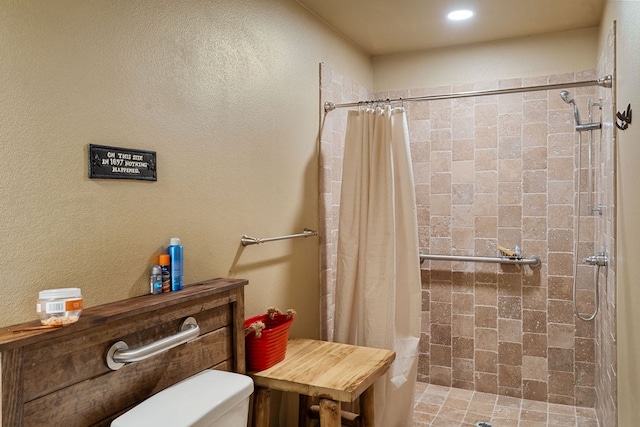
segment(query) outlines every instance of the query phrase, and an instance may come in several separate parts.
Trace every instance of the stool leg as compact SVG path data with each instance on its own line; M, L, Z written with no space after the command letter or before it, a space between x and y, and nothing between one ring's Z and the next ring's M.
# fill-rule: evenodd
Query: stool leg
M374 391L374 386L372 383L360 396L360 405L361 427L375 427L375 414Z
M270 409L270 403L271 391L272 390L260 387L256 387L254 403L253 414L252 427L269 427Z
M320 427L341 427L341 412L340 403L336 401L328 399L320 399L319 405L320 419Z
M312 420L308 417L307 413L309 409L312 404L313 399L311 397L301 394L299 396L298 423L298 427L312 427L313 425Z

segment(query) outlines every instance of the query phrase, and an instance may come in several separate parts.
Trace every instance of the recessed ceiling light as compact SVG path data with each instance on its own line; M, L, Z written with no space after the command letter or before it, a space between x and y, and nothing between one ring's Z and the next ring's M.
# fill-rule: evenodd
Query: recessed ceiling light
M457 10L450 12L446 17L450 20L463 20L471 18L474 14L473 11L469 10Z

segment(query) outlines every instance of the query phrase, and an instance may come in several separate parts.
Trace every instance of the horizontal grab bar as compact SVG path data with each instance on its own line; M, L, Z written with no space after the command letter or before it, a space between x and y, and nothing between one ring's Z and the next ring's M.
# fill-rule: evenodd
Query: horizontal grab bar
M317 231L311 230L305 228L303 232L299 234L295 234L275 237L267 238L259 238L243 235L241 239L241 244L244 246L263 243L268 242L280 240L304 237L316 236L318 233Z
M529 258L524 258L496 257L474 256L441 255L424 254L420 252L420 260L453 261L478 262L508 264L525 265L529 265L533 268L541 266L541 259L537 256L533 256Z
M176 334L134 349L129 349L127 344L123 341L118 341L111 346L107 354L106 359L107 364L110 369L115 370L119 369L128 363L138 362L162 353L196 338L200 333L200 329L196 321L193 317L188 317L182 324L179 332Z

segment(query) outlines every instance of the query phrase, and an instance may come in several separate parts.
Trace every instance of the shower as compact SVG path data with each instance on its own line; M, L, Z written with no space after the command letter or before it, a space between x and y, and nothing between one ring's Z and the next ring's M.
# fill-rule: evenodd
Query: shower
M580 231L581 205L580 200L581 176L581 149L582 143L581 132L585 131L589 131L588 146L588 171L587 176L588 180L587 187L588 206L589 216L596 212L602 216L602 207L594 208L592 198L593 191L592 184L592 178L593 168L591 155L592 151L592 131L602 128L601 122L591 122L591 111L593 106L597 106L602 110L602 104L601 100L595 103L589 98L588 105L589 112L588 117L590 123L585 124L581 124L579 112L576 102L570 92L562 90L559 95L563 101L573 106L576 125L575 129L578 133L578 179L577 186L578 190L577 204L576 239L574 243L574 247L575 261L573 267L573 307L575 315L581 320L586 321L590 321L594 320L598 312L599 306L599 277L601 267L606 267L608 260L604 251L597 254L585 257L582 262L589 265L597 266L595 274L595 309L591 314L585 317L580 312L577 307L577 297L578 255L578 249L580 245Z
M566 90L562 90L560 93L560 96L565 103L573 105L575 122L576 122L576 131L581 132L589 130L601 129L601 124L602 123L598 122L583 124L580 123L580 117L578 108L576 103L571 93ZM593 104L589 100L589 110L592 106L598 104Z
M571 94L571 93L566 90L562 90L560 93L560 98L561 96L562 100L568 104L572 104L574 109L574 115L576 123L576 126L580 124L580 120L579 111L576 103Z

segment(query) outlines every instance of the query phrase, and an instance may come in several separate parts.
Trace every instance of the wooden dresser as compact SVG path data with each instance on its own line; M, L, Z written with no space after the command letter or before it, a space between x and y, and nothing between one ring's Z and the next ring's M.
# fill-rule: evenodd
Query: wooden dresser
M82 313L77 323L59 329L19 332L13 331L40 325L36 321L0 329L1 426L106 426L116 417L147 397L202 370L209 368L245 373L244 326L244 288L247 280L219 278L186 286L182 291L157 295L146 295L86 309ZM193 340L143 361L128 364L117 370L112 370L107 366L106 357L110 347L117 341L125 341L130 348L139 347L177 333L187 317L195 317L201 334Z

